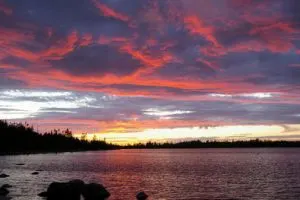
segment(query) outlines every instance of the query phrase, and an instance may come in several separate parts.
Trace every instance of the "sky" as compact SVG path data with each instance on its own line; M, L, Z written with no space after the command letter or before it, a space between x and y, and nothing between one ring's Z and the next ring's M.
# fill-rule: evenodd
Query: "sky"
M99 138L118 143L127 143L149 141L178 141L198 139L251 139L255 138L270 139L300 140L300 1L296 0L109 0L0 0L0 119L30 123L40 132L58 128L62 129L69 128L76 134L86 132Z

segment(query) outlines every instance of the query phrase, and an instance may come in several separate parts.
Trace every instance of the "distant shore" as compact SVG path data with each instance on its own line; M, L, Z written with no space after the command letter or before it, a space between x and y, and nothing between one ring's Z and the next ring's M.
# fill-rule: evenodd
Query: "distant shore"
M190 141L186 141L175 143L167 143L169 142L164 143L148 142L144 144L136 144L124 146L123 148L128 149L147 149L178 148L176 149L185 148L291 148L300 147L300 141L276 141L262 140L257 139L253 140L249 140L229 141L206 141L198 140Z
M162 143L156 142L151 142L134 144L130 144L122 146L109 143L95 139L91 140L86 140L86 134L83 134L81 139L73 137L72 132L68 129L63 131L57 130L41 134L37 132L27 124L14 123L10 123L0 120L0 155L9 155L30 154L55 153L89 151L107 150L130 149L163 149L170 148L168 149L193 148L279 148L300 147L300 141L271 141L255 139L256 140L232 141L204 141L200 140L179 142L175 143L169 142Z
M208 141L204 142L197 140L199 141L194 141L175 143L156 143L150 142L143 144L136 144L132 145L120 146L115 145L114 148L108 149L84 149L53 151L26 151L4 152L0 152L0 156L11 155L20 155L41 154L48 154L71 153L81 152L98 151L115 150L130 149L198 149L221 148L225 148L229 149L234 148L300 148L300 141L262 141L258 140L242 141L218 142L220 141Z

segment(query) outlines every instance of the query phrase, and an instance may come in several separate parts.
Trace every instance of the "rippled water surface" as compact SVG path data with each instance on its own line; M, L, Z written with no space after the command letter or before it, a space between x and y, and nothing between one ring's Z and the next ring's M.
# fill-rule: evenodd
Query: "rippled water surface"
M269 149L175 149L153 150L125 150L48 154L12 156L0 156L0 173L5 173L11 176L0 180L0 184L8 183L12 185L10 196L20 200L41 199L36 196L39 192L46 190L48 184L54 181L65 181L76 178L89 182L97 182L105 185L112 195L110 200L118 200L134 199L136 192L143 190L150 195L152 200L165 199L183 199L190 200L213 199L249 199L274 200L278 199L287 200L295 200L300 199L300 148L280 149ZM30 175L34 170L43 170L37 175ZM22 166L15 165L18 163L26 163Z

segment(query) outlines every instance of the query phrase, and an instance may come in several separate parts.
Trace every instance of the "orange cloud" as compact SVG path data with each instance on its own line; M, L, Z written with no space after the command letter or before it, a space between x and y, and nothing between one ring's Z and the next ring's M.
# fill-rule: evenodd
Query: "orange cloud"
M292 36L300 32L294 28L291 24L282 22L277 22L272 20L270 21L265 18L264 24L256 25L248 31L249 40L233 44L227 47L221 47L211 46L201 47L200 52L204 54L204 55L216 57L225 55L229 53L236 52L258 52L267 50L273 52L278 53L287 52L294 49L293 38Z
M221 46L217 40L214 35L214 28L208 25L205 25L205 24L201 19L194 15L190 16L186 16L184 19L184 22L187 28L192 34L199 35L205 38L213 44L214 46L219 47Z
M25 59L33 62L37 62L39 58L39 55L36 54L30 51L17 47L12 46L8 46L7 48L6 46L6 53L7 51L10 55Z
M42 125L39 131L43 132L53 130L53 126L57 129L63 130L70 127L73 133L78 134L85 132L92 133L123 133L138 132L150 129L171 128L197 127L208 127L222 125L231 125L233 124L225 123L213 122L205 120L174 120L176 119L164 120L157 119L149 120L116 120L108 121L104 120L82 119L58 118L60 119L32 119L26 122L33 124L34 128L37 128L36 125ZM80 126L74 126L74 124L78 124Z
M215 123L203 120L151 120L129 120L125 121L99 121L99 126L101 133L117 133L124 132L124 133L141 131L149 129L164 128L175 128L182 127L211 126L220 125L219 123Z
M34 39L34 35L30 32L25 32L17 31L13 29L10 29L1 27L0 30L0 44L2 48L3 46L3 53L2 57L4 57L8 55L14 56L35 62L36 61L38 60L39 56L36 54L29 51L18 46L19 43L24 42L31 41Z
M33 52L27 49L23 48L18 44L23 43L29 43L35 40L35 34L30 31L19 31L15 29L11 29L0 27L0 44L4 50L1 54L1 58L4 58L9 55L21 58L33 62L33 66L37 64L43 64L41 65L46 66L50 65L46 62L49 60L60 60L66 55L74 51L76 47L80 47L87 46L93 43L93 37L90 33L81 34L81 38L76 30L72 32L64 39L59 40L52 44L51 46L44 50L39 52ZM47 27L46 32L48 38L52 37L53 33L53 29Z
M129 42L129 39L124 37L114 37L100 36L98 39L98 44L105 45L116 43L120 43Z
M162 52L162 56L161 54L160 57L156 58L154 58L149 55L144 54L142 51L136 50L129 44L125 44L127 45L123 45L120 49L121 52L125 52L129 54L134 58L141 61L147 66L155 67L159 67L167 63L168 62L172 59L172 57L169 53L165 52Z
M92 1L96 7L97 8L98 8L105 17L109 17L117 19L122 21L127 22L129 21L129 17L127 15L120 13L119 13L111 8L107 6L106 5L101 3L97 0L92 0Z
M22 42L27 40L31 40L34 38L32 33L30 32L25 32L15 31L17 30L1 27L0 28L0 45L15 45L19 42Z
M292 25L288 23L280 22L274 22L274 21L270 24L259 26L254 27L249 33L251 35L255 36L259 36L262 40L266 42L266 48L273 52L286 52L290 50L294 47L290 38L293 34L298 33L298 31L292 27Z
M201 62L210 68L215 71L220 69L216 64L210 61L200 58L196 59Z
M252 84L243 83L242 81L233 82L229 82L226 80L207 80L203 81L199 80L189 80L183 77L168 80L155 77L147 79L137 76L125 76L121 77L109 74L102 76L87 76L83 77L71 75L61 71L48 68L43 71L20 71L9 74L6 74L11 78L24 81L28 83L30 87L36 87L37 84L41 87L49 87L61 89L81 91L104 92L121 96L144 96L158 98L171 98L179 100L213 100L210 98L197 95L197 91L210 91L213 93L227 93L229 94L251 92L276 92L275 88L269 87L264 88L256 86ZM167 88L182 89L188 91L195 92L195 95L177 95L168 91ZM138 87L128 90L123 90L113 86L117 84L120 85L125 85L129 84ZM150 90L146 87L151 87L158 88L155 90ZM225 99L218 99L223 101Z
M90 45L93 41L93 36L91 34L87 33L83 35L81 41L80 42L80 46L86 46Z
M46 59L54 60L58 60L62 59L63 56L71 52L72 52L75 47L75 45L78 41L79 40L78 33L75 31L74 31L69 35L67 36L66 40L61 40L59 41L48 49L41 53L41 56Z
M141 73L147 73L151 72L156 68L157 68L161 67L169 62L173 61L176 59L170 53L166 51L167 48L173 45L173 43L167 43L162 45L162 48L160 52L160 55L156 56L152 56L150 52L147 51L147 45L155 45L157 41L153 40L147 40L146 42L146 46L140 47L141 48L136 48L131 44L131 40L135 39L137 37L136 35L132 38L116 37L112 37L100 36L98 40L98 44L105 45L112 45L116 44L116 48L118 48L121 53L126 53L130 55L135 59L141 61L141 62L145 67L139 70L136 75L140 74Z

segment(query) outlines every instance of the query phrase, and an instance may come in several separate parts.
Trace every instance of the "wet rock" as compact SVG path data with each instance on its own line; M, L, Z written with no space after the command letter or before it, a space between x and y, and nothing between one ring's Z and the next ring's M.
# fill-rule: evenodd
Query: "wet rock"
M38 196L43 197L47 197L48 195L48 193L46 192L42 192L38 194Z
M105 187L100 184L93 183L87 184L86 184L81 180L77 179L67 182L54 182L49 185L47 190L48 191L39 193L38 196L43 197L47 197L47 200L79 200L84 198L86 200L103 200L109 197L110 193L105 189Z
M75 179L68 182L68 184L70 184L72 188L81 192L82 192L83 189L85 184L84 181L83 181L79 179Z
M1 175L0 173L0 178L4 178L9 177L9 175L2 173Z
M50 184L46 192L41 195L46 195L48 200L80 200L80 196L84 186L84 182L80 180L71 180L73 181L63 183L59 182L54 182Z
M25 163L18 163L15 165L21 166L25 165Z
M10 188L13 186L9 184L4 184L0 187L3 188L7 188L5 189Z
M13 199L11 197L1 196L0 195L0 200L8 200Z
M148 196L145 192L141 191L142 192L137 193L136 198L138 200L145 200L149 197Z
M38 172L34 172L30 174L34 175L38 175L40 173Z
M8 189L7 189L3 187L1 187L0 190L0 196L5 196L9 193Z
M110 195L110 194L103 185L95 183L91 183L89 184L85 184L83 189L82 194L85 200L103 200L107 199Z

